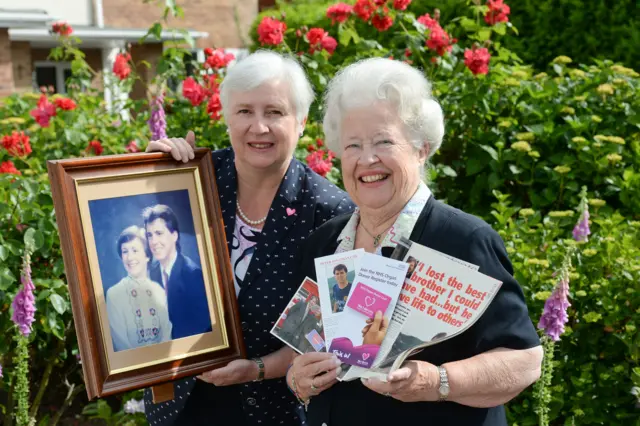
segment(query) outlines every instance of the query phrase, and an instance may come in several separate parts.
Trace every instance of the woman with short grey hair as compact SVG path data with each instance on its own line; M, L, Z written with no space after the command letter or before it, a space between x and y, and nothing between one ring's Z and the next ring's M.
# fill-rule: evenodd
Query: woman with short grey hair
M248 56L229 68L219 90L224 120L228 127L231 147L213 152L216 184L219 195L248 359L234 361L222 368L177 382L174 387L175 399L168 403L152 404L150 391L145 392L146 414L151 425L291 425L300 425L295 412L297 402L287 388L283 377L294 353L269 332L300 283L290 280L300 245L314 229L338 214L353 210L353 204L346 194L293 157L298 140L304 129L314 93L304 71L295 59L270 51L259 51ZM147 151L167 151L178 161L186 162L193 158L195 135L190 131L186 138L168 138L150 142Z
M481 318L467 331L413 355L401 368L389 374L384 381L373 379L337 383L336 378L342 368L337 358L329 353L310 353L297 356L287 374L288 385L301 401L308 405L307 422L312 426L431 424L475 426L507 426L504 405L539 378L542 354L539 338L529 317L522 289L513 276L513 270L503 243L498 234L482 220L436 200L421 176L426 161L432 157L442 142L444 126L442 109L432 96L430 84L421 72L402 62L381 58L359 61L340 71L330 83L325 99L324 129L327 143L340 156L344 185L358 209L329 221L314 232L302 248L303 259L292 281L297 282L306 276L315 279L314 258L357 249L389 257L401 236L477 266L479 271L502 282L500 289ZM375 321L366 332L379 332Z

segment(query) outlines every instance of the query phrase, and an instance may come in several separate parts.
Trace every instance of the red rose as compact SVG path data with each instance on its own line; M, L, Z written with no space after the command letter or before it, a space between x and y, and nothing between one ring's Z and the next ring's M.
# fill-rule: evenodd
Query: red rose
M449 35L441 28L439 24L431 29L429 38L426 43L427 47L432 50L436 51L439 56L443 56L445 52L451 51L453 45L455 41L451 39Z
M52 32L56 34L58 34L62 36L67 36L72 35L73 31L72 27L65 22L61 21L57 22L52 25Z
M326 16L332 20L332 25L336 22L342 23L346 21L353 12L353 6L343 3L338 3L331 6L327 8Z
M204 85L203 87L205 92L205 96L208 97L212 96L216 93L217 93L219 89L219 85L217 81L216 82L217 76L218 75L213 75L209 74L211 75L205 75L204 78Z
M470 70L474 75L481 74L487 74L489 69L488 66L490 59L490 55L487 48L477 48L473 49L466 49L464 55L465 59L464 63Z
M373 26L379 31L385 31L389 29L392 25L393 24L393 20L390 16L386 15L381 15L377 14L373 16L372 21L371 21Z
M131 66L130 68L129 62L131 59L131 55L128 53L119 53L116 57L113 67L113 73L118 76L119 79L122 80L126 79L129 75L131 71Z
M315 51L322 50L322 44L321 46L322 41L328 34L324 29L320 28L311 28L306 35L307 40L310 45L310 53L314 53Z
M333 54L336 48L337 48L338 42L333 37L329 36L326 36L322 41L322 46L329 54Z
M21 175L21 172L17 169L12 161L5 161L0 164L0 174L6 174Z
M30 111L30 115L34 118L39 125L43 127L48 127L50 123L50 119L57 114L55 105L51 104L48 100L46 95L42 94L37 104L36 108Z
M214 50L207 58L205 63L205 67L217 69L226 67L229 63L235 59L235 56L231 53L225 53L223 49L219 48Z
M284 41L284 33L287 27L285 23L269 17L264 17L258 26L257 31L261 45L278 45Z
M76 108L76 104L72 99L64 98L56 98L54 102L57 107L63 110L65 110L70 111L75 109Z
M439 25L438 20L434 18L431 18L429 14L428 13L420 17L416 20L420 23L430 29L432 29Z
M204 49L204 52L207 57L212 55L214 50L210 47Z
M312 152L316 150L316 147L312 145L308 145L306 148L306 149L308 152Z
M90 142L89 143L86 149L87 152L92 151L96 155L101 155L104 150L104 149L99 141L95 140L94 140Z
M508 16L510 13L510 8L508 5L504 4L503 0L488 0L487 3L489 9L484 17L485 22L490 25L494 25L499 22L509 22Z
M140 150L138 146L137 141L133 140L125 147L125 148L127 152L132 153L140 152Z
M204 88L199 84L195 81L193 77L189 77L183 81L182 91L183 96L191 102L192 106L198 106L204 101L206 96Z
M357 1L353 8L354 13L362 19L363 21L368 22L371 18L372 15L375 11L377 7L373 4L371 0L357 0Z
M222 106L220 101L219 92L215 92L210 98L207 107L207 112L210 116L212 120L220 120L221 116Z
M11 135L7 135L3 136L1 143L3 147L7 150L10 155L18 157L22 157L27 155L31 153L32 151L29 140L29 137L22 132L13 131Z
M381 6L386 5L384 4L388 1L386 0L374 0L375 5L377 6Z
M397 10L404 11L408 7L412 0L394 0L393 7Z
M325 178L328 173L332 167L332 163L330 158L325 160L324 158L324 151L320 150L315 151L306 156L306 161L309 167L314 171Z
M324 145L324 143L322 139L321 138L317 138L316 141L316 145L319 147L323 147Z

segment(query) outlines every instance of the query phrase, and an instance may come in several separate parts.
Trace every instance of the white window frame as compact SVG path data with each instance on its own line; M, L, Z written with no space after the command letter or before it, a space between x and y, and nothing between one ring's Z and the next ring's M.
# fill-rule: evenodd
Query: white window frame
M71 70L71 63L64 61L59 62L55 61L35 61L34 63L33 78L32 76L33 85L36 91L39 91L39 87L37 87L36 71L38 67L54 67L56 71L56 86L59 88L57 93L62 94L66 94L65 80L64 75L64 70Z

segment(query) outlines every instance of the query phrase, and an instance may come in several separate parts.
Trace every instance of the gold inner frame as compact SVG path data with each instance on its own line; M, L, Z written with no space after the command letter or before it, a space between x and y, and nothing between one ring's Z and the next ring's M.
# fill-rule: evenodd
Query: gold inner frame
M196 167L187 167L112 175L107 173L100 176L75 178L75 186L83 231L85 239L90 270L103 343L106 350L106 359L109 375L120 373L189 357L204 353L213 352L229 348L229 343L220 287L216 271L215 250L211 238L200 177ZM88 201L102 199L149 194L173 190L188 190L195 235L199 252L210 312L213 331L183 338L123 351L114 352L108 320L104 290L98 260L97 251ZM133 181L125 187L121 185L123 180ZM157 178L153 180L145 179L152 176ZM91 195L86 192L100 195Z

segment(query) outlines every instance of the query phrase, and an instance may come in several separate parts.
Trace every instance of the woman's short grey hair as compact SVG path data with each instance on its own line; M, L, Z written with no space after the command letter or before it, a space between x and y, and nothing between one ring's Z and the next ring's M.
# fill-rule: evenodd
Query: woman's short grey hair
M229 68L220 86L220 99L223 111L227 115L230 103L231 92L251 90L268 81L285 81L289 83L290 99L295 109L296 117L299 124L306 118L315 96L311 85L303 68L294 58L267 50L260 50L249 55Z
M372 58L359 61L341 70L330 82L324 98L325 113L323 125L327 147L340 154L340 135L342 121L348 111L354 108L370 106L379 101L388 102L396 109L401 120L406 126L408 136L417 149L428 147L428 158L435 154L442 142L444 134L444 121L442 108L432 96L431 84L419 70L401 61L383 58Z

